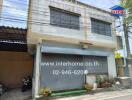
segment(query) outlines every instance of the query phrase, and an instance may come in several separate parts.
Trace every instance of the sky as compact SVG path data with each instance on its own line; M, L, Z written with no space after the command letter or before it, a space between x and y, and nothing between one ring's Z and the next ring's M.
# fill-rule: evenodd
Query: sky
M28 13L27 15L28 9L28 4L27 0L4 0L3 4L2 17L0 20L0 25L9 26L22 28L26 28L27 27L26 23L27 17Z
M28 4L28 0L4 0L3 6L4 5L3 9L2 18L0 18L0 25L9 26L22 28L26 28L27 26L26 22L27 18ZM119 0L79 0L77 1L81 1L81 2L89 4L100 8L108 10L109 8L113 7L113 6L118 4Z
M77 0L88 4L90 4L97 7L104 9L108 9L114 6L119 4L119 0Z

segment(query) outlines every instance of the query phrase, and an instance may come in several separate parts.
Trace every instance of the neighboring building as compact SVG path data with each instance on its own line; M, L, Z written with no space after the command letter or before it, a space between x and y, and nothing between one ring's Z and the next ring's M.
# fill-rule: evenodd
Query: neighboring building
M23 78L28 75L32 75L33 65L33 58L27 51L27 38L26 40L27 33L27 29L23 29L10 27L0 26L0 83L4 84L6 87L11 88L21 88L22 86L22 78Z
M95 80L97 74L102 75L107 75L111 78L112 77L117 77L115 62L114 54L114 50L117 46L117 42L115 32L115 19L110 12L76 1L62 0L30 0L30 7L28 25L28 29L27 40L28 44L29 52L35 55L35 59L34 74L33 81L34 85L33 94L37 98L39 95L40 89L46 87L50 88L54 91L67 90L73 89L82 88L86 82L91 82ZM75 71L76 70L88 70L89 74L85 77L87 75L81 74L83 75L76 75L74 74L70 75L66 74L62 75L61 70ZM55 62L67 62L67 60L70 64L73 62L87 63L87 66L77 66L75 67L71 65L64 65L66 66L59 65L55 65ZM54 75L58 73L58 70L60 75Z
M116 33L119 33L117 34L118 46L119 46L117 50L118 54L119 52L122 57L124 61L123 60L124 64L124 72L125 74L123 75L128 76L130 76L132 79L132 61L131 46L131 35L129 32L127 37L126 33L125 35L123 23L123 19L122 18L124 17L121 17L117 19L116 22Z

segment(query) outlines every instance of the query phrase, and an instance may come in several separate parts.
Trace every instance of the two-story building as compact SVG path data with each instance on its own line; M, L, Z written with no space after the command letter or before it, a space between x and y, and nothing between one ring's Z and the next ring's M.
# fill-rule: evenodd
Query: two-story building
M75 0L31 0L30 3L29 13L28 28L28 34L27 38L28 44L28 48L29 52L35 55L34 74L33 81L34 85L33 94L35 97L39 96L39 91L43 88L48 87L53 91L70 90L82 88L85 83L91 81L95 80L95 75L107 75L111 78L112 77L116 77L116 70L114 54L114 50L117 46L115 32L115 22L114 24L115 19L110 12L90 5L85 4ZM82 71L84 72L82 75Z

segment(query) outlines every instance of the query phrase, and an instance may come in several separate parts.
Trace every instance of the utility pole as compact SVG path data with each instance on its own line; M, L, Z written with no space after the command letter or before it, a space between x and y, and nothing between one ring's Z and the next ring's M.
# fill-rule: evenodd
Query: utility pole
M123 21L123 25L125 37L126 46L127 56L127 69L125 70L128 70L128 73L125 74L128 74L132 79L132 57L130 51L129 37L128 23L126 21L126 16L124 16Z
M122 69L123 67L122 75L125 76L125 69L127 66L127 51L126 40L125 36L126 37L125 33L124 24L124 17L123 16L121 17L120 15L119 20L121 31L122 42L123 50L123 64Z
M0 0L0 18L2 16L2 12L3 4L3 0Z

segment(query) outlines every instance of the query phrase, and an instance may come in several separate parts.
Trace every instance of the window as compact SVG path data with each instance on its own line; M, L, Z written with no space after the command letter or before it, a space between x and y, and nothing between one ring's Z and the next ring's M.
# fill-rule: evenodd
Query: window
M95 33L102 35L111 36L111 23L106 22L102 21L92 18L91 21L92 28L92 32Z
M118 49L121 50L119 49L123 49L122 37L121 36L117 36Z
M66 28L75 29L80 29L80 26L79 15L73 13L73 14L69 12L55 8L52 8L51 6L50 11L50 24L53 25Z
M65 0L71 2L76 2L76 0Z

